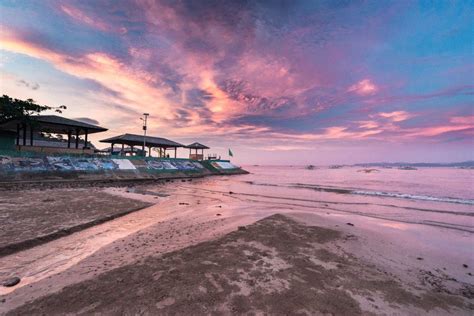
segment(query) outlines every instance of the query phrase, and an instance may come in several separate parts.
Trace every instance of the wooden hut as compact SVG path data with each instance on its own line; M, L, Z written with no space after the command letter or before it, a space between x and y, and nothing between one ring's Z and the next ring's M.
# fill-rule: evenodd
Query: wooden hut
M180 147L185 147L185 146L176 142L164 138L132 134L124 134L105 139L99 142L106 143L111 143L111 155L114 150L114 145L121 145L122 152L125 152L125 145L129 146L131 151L133 152L135 146L142 148L144 155L146 155L145 149L148 148L148 154L151 158L151 152L153 148L157 148L158 153L159 157L167 157L167 150L174 150L174 158L178 157L177 156L177 148Z
M204 160L204 150L206 149L210 149L210 148L200 143L196 142L189 145L185 146L185 148L189 148L189 159L196 160ZM194 149L194 154L193 152ZM200 149L200 153L199 151Z
M102 127L76 120L70 119L55 115L40 115L29 117L27 121L16 119L11 119L1 123L0 128L4 131L15 132L15 142L17 150L36 151L50 153L93 154L93 149L90 145L88 139L89 134L107 131L107 129ZM45 137L44 134L67 135L67 139L55 137ZM84 139L80 138L84 135Z

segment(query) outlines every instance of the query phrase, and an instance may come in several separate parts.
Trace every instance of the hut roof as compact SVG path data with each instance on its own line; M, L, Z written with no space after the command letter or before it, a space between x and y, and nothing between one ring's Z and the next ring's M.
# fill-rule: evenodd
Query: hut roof
M124 134L101 140L99 141L105 143L123 144L133 146L143 145L144 137L143 135L129 134ZM173 148L180 147L186 147L179 143L163 138L158 137L146 136L145 138L147 146L156 147L175 147Z
M200 143L196 142L193 143L189 145L185 146L186 148L195 149L210 149L210 148Z
M40 115L36 116L31 116L30 119L35 122L39 125L35 128L39 130L47 130L52 133L56 133L61 134L70 131L80 130L80 134L84 134L86 129L89 134L107 131L107 129L102 127L83 122L82 121L74 120L55 115ZM0 124L0 127L5 130L16 131L17 124L21 122L17 119L10 119Z

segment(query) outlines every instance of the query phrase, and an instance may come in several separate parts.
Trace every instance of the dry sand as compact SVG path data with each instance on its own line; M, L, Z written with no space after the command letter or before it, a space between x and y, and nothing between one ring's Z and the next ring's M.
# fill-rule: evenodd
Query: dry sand
M366 221L343 214L310 211L268 202L257 203L237 194L225 194L165 185L137 187L133 190L111 188L104 191L119 197L136 199L159 204L53 241L0 259L0 274L2 278L15 275L22 277L21 283L13 288L0 288L0 313L25 314L94 314L212 314L266 312L274 314L406 314L471 315L473 311L473 279L467 276L471 269L462 268L462 262L426 251L406 241L401 234L394 235L365 227ZM236 229L246 224L247 230ZM355 226L345 225L350 220ZM256 224L251 223L269 216Z

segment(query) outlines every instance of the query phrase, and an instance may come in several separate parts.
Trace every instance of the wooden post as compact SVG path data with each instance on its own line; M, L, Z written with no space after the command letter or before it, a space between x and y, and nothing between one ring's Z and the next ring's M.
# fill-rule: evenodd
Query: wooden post
M68 130L68 135L67 133L68 139L68 148L71 148L71 138L72 134L71 130Z
M151 153L152 147L151 146L147 147L149 148L149 157L151 157Z
M124 156L125 155L124 150L124 143L122 143L121 155Z
M114 155L113 154L114 143L111 143L110 154L110 155Z
M78 149L79 147L79 131L80 131L77 127L76 132L76 136L75 134L76 138L75 143L75 148Z
M30 146L33 146L33 136L34 130L33 132L33 127L34 126L30 125Z
M174 157L176 160L177 156L177 147L174 147Z
M26 146L26 138L27 128L27 124L25 123L23 123L23 146Z
M84 147L82 148L86 149L88 146L87 147L88 139L88 129L85 129L85 136Z
M17 134L16 141L16 145L20 145L20 135L21 127L19 123L17 123Z

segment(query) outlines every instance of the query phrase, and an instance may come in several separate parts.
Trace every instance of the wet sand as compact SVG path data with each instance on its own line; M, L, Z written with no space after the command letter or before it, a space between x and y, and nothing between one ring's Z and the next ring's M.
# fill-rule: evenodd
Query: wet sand
M2 256L62 237L69 234L148 206L153 203L128 198L113 196L97 189L71 189L37 190L1 191L0 198L0 243L0 256Z
M471 262L411 242L410 226L403 231L394 222L359 217L324 209L291 207L268 201L248 201L237 193L206 192L198 188L213 186L207 179L196 186L145 186L130 190L111 188L105 192L123 197L158 202L158 204L54 241L0 259L0 274L2 278L17 275L23 279L16 287L0 289L0 312L61 314L65 305L74 313L89 314L95 312L111 314L120 310L133 314L140 313L188 314L195 310L197 314L216 313L239 313L251 310L273 313L318 313L353 314L362 313L389 314L473 314ZM415 226L417 234L439 235L439 228ZM272 217L239 232L238 226L249 225L276 212L286 216ZM458 239L460 232L443 232L443 239L450 240L455 234ZM63 300L72 300L65 304L55 304ZM187 304L196 308L186 310Z
M185 315L262 313L279 314L299 314L303 315L319 313L342 315L360 315L366 313L394 310L404 313L438 312L445 313L469 309L469 304L462 296L433 291L428 288L408 286L375 266L367 264L353 255L344 251L339 244L352 237L335 230L304 225L281 215L273 215L247 227L243 227L217 240L206 242L155 258L150 257L141 262L126 266L103 273L99 277L70 286L58 293L41 298L12 311L6 315L45 314L93 314L98 313L107 315L122 314L178 314Z

